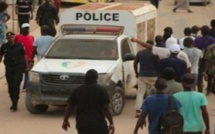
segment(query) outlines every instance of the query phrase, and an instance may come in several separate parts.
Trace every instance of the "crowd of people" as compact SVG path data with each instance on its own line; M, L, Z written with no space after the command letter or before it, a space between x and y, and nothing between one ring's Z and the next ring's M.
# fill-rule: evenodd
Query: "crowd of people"
M6 70L6 74L5 74L9 90L9 94L12 104L10 108L12 111L16 111L18 103L19 98L20 86L22 81L23 73L24 75L22 91L25 93L28 80L28 72L33 67L35 55L37 55L37 60L40 60L49 46L50 46L53 41L56 34L55 24L59 23L58 11L59 11L59 1L57 0L54 1L58 6L55 6L50 0L38 1L39 7L38 7L35 20L40 27L41 31L41 35L35 39L33 35L30 34L30 22L33 18L33 11L32 4L36 0L16 0L15 14L17 14L19 30L18 34L11 32L7 32L7 21L11 18L7 11L8 5L5 1L0 1L0 44L1 48L0 55L0 63L4 58L4 62Z
M178 39L174 36L172 27L165 27L163 35L157 35L155 38L155 43L151 40L144 42L138 40L132 37L131 41L137 43L145 48L139 51L134 62L134 68L138 81L138 85L136 101L136 117L139 117L133 134L137 134L139 128L143 126L146 122L145 119L148 115L149 123L149 134L155 134L159 133L158 124L159 126L159 118L166 109L168 100L168 95L173 95L179 104L175 104L175 109L179 111L183 115L184 121L183 133L188 134L195 134L210 133L208 113L206 107L208 103L205 95L209 95L214 92L215 84L214 80L215 76L215 18L211 22L211 27L204 25L200 27L196 26L184 28L184 37ZM207 81L206 92L204 95L203 84L203 80ZM138 63L139 65L139 71L138 68Z

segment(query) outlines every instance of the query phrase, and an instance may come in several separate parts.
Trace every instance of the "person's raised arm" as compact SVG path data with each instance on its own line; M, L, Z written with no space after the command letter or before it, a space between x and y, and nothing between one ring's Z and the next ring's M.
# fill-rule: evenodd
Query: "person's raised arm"
M138 40L132 37L131 40L132 42L136 42L137 43L143 47L145 47L147 49L153 50L152 49L153 46L149 44Z

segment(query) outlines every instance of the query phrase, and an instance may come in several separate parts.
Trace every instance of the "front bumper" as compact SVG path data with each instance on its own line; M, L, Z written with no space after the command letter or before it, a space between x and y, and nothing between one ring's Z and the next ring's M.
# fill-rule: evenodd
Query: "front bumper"
M63 84L48 84L38 83L28 82L27 91L30 96L31 96L31 100L33 104L39 104L56 105L63 105L67 104L67 100L68 98L75 88L79 86L80 85L71 84L67 85Z

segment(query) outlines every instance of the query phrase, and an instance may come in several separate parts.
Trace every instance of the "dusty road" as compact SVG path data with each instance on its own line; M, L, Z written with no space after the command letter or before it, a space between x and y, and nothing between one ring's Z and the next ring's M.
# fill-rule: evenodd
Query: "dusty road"
M25 97L25 93L21 93L20 96L19 109L15 114L9 110L10 102L7 91L7 86L4 78L0 80L0 134L70 134L65 132L61 129L61 125L63 118L64 108L54 107L50 107L47 113L40 115L35 115L31 114L26 110L24 101ZM195 13L188 13L185 11L177 11L177 13L172 13L173 5L173 0L162 0L159 7L158 12L158 29L157 34L163 34L163 28L167 26L172 26L174 31L174 36L179 38L183 36L183 31L184 27L195 25L201 26L202 25L210 25L210 20L215 18L214 16L215 10L215 4L213 0L208 6L191 6L191 10ZM114 117L114 119L116 130L116 134L132 134L133 129L137 119L134 116L134 107L135 101L127 98L125 108L122 114L119 116ZM210 115L211 133L215 134L214 131L215 119L214 121L215 113L215 99L214 95L210 95L212 96L208 96L209 103L208 110ZM35 25L35 21L31 21L31 30L33 35L38 36L39 32L37 25ZM76 134L74 115L70 119L72 129L72 134ZM0 79L4 72L4 67L2 63L0 65ZM135 1L119 0L116 2L133 2ZM143 128L145 129L139 133L147 133L147 128ZM9 23L9 29L13 28L10 21ZM147 3L149 1L143 1ZM144 2L142 1L136 1L139 2Z

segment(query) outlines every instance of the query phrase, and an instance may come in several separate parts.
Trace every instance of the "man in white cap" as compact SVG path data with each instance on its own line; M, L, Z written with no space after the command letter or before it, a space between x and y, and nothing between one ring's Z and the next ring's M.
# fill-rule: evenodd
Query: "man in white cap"
M177 56L180 51L180 46L178 44L175 44L171 45L169 49L170 49L170 56L167 58L162 59L159 61L159 65L158 69L160 73L166 68L169 67L173 68L175 71L176 72L175 79L177 82L181 82L181 76L186 73L187 73L186 64L184 61L178 58L177 57Z
M166 48L169 48L171 45L176 44L178 43L176 42L178 42L176 38L172 37L170 37L166 40L165 45L166 43Z
M133 42L136 42L137 43L143 47L146 47L144 48L152 50L152 53L159 56L160 59L166 58L170 56L170 53L169 48L164 48L153 46L149 44L138 40L134 38L131 38L132 43ZM188 57L186 53L182 51L179 51L179 53L177 55L178 58L184 61L185 61L186 64L187 72L190 72L191 66L191 62L190 62Z
M34 62L31 59L32 54L33 50L33 48L34 36L33 36L29 34L29 30L30 26L29 23L23 23L21 27L21 33L15 36L15 41L19 43L23 44L24 47L26 51L27 61L30 63ZM25 91L27 82L28 80L28 73L26 70L25 75L23 87L23 91Z

